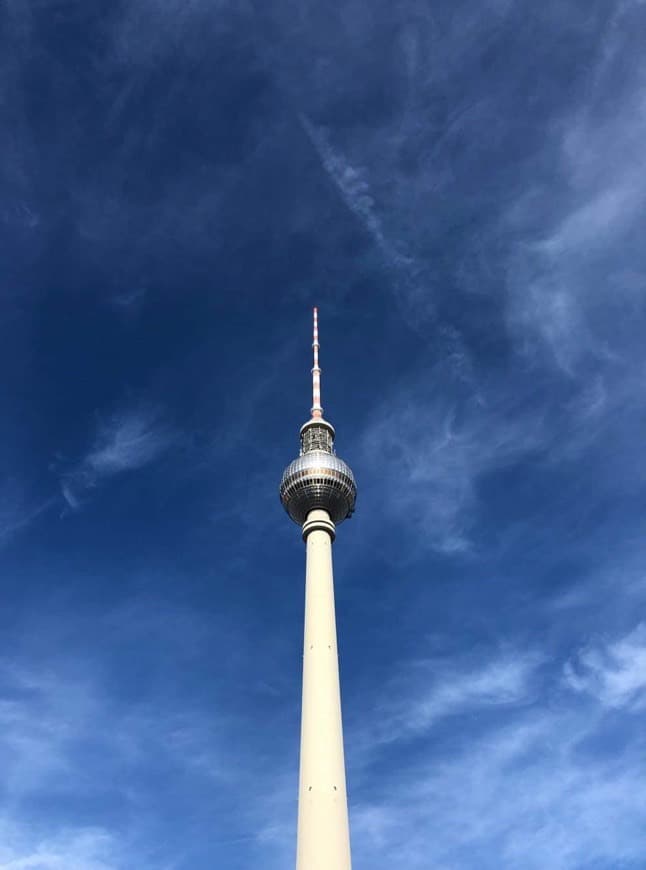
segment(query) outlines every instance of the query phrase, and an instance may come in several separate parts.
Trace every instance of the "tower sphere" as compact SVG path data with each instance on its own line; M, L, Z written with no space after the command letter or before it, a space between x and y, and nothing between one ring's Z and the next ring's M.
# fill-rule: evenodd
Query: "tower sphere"
M337 524L353 514L356 497L356 485L352 471L345 462L332 453L318 449L303 453L285 469L280 486L280 495L282 503L290 517L302 526L311 510L321 509L327 511L332 521Z

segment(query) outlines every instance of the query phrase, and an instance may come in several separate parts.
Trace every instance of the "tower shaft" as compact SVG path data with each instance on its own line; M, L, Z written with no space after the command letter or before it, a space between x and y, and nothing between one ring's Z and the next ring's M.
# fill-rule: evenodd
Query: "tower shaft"
M297 852L297 870L351 870L350 844L341 709L333 576L332 551L335 528L328 511L317 509L309 512L303 527L303 536L306 542L305 624L304 637L301 737Z

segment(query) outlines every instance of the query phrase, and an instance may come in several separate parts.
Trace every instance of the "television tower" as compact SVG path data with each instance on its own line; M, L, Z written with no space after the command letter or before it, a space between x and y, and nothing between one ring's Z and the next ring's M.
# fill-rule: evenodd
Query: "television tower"
M289 516L301 526L306 549L305 612L297 848L297 870L351 870L350 843L343 742L333 579L332 550L336 526L353 513L356 497L356 484L351 470L334 452L335 429L324 417L321 404L318 327L318 310L314 307L313 348L313 401L310 418L300 429L300 455L284 471L280 487L280 498Z

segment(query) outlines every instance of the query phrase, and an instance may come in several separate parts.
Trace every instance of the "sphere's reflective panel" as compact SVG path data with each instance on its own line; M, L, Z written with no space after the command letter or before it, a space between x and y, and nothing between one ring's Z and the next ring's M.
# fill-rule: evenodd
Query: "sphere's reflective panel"
M303 525L310 511L317 509L326 509L335 525L341 522L353 513L356 499L356 485L353 474L349 466L335 455L322 450L312 450L298 457L285 469L280 486L280 495L282 503L290 517L297 523Z

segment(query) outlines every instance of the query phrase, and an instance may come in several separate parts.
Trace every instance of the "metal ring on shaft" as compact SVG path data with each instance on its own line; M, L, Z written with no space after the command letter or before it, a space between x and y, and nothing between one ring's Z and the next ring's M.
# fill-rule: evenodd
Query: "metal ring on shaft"
M303 525L302 532L303 540L305 541L310 533L317 530L326 531L330 536L332 541L334 541L336 536L335 525L328 516L319 516L311 517L311 514Z

